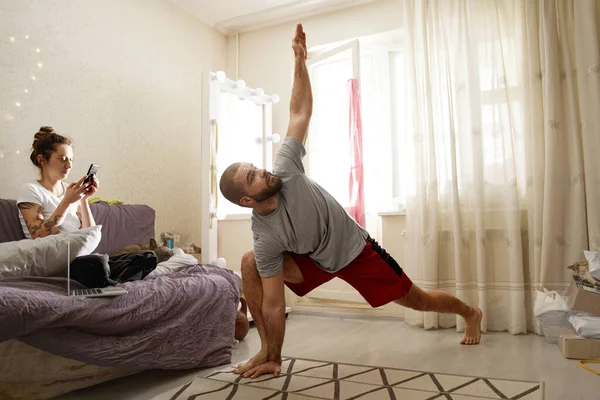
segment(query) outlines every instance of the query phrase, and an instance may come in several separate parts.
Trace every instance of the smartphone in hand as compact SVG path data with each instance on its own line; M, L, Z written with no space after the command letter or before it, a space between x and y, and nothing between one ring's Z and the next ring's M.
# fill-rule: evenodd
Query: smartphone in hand
M88 170L86 179L85 179L83 183L84 185L92 181L93 179L93 175L95 175L99 169L99 165L97 164L91 164Z

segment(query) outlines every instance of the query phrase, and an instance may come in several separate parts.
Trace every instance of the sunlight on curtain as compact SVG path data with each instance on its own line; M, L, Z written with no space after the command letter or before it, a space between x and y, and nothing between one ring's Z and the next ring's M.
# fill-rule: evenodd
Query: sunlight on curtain
M448 291L484 312L483 329L521 333L540 329L532 312L535 289L565 290L570 280L567 265L581 259L599 225L596 219L588 229L589 215L600 215L599 164L597 155L599 150L600 79L593 73L599 64L599 6L593 0L527 1L408 0L403 3L406 34L405 68L406 74L406 152L413 155L414 186L408 192L405 269L415 282L426 289L440 289ZM427 328L457 326L458 331L464 329L463 319L455 316L406 310L406 323Z

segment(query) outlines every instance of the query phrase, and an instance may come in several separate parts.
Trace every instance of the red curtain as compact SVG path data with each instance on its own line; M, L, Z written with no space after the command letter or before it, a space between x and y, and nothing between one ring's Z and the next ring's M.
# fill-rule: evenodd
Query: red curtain
M353 78L347 81L347 87L349 94L349 134L351 153L351 166L349 180L350 210L350 215L361 227L365 228L364 192L363 159L362 132L362 124L360 104L360 91L358 79Z

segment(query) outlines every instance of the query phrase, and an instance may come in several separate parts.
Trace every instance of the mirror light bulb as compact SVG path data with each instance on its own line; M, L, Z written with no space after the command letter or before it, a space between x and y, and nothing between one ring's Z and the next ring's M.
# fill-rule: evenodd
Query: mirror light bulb
M226 75L224 71L217 71L215 75L217 81L220 82L224 82L226 78Z
M245 80L239 79L235 82L235 87L236 89L243 90L246 86Z
M223 220L225 219L227 215L225 211L221 209L216 211L216 216L218 220Z

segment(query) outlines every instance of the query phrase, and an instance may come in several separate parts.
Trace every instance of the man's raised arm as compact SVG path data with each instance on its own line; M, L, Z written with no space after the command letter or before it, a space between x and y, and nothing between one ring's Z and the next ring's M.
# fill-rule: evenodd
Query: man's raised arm
M312 93L308 71L306 64L307 53L306 40L306 35L301 24L297 24L296 34L292 42L292 46L295 56L295 65L294 80L290 104L290 120L287 135L293 137L304 144L307 136L309 124L312 113L313 100Z

